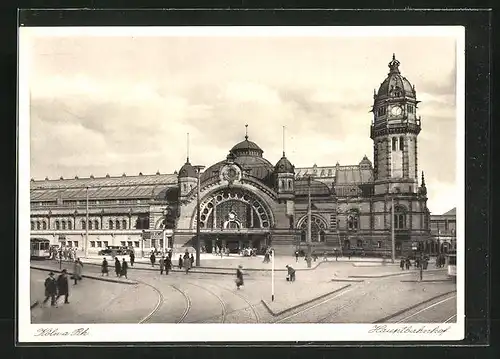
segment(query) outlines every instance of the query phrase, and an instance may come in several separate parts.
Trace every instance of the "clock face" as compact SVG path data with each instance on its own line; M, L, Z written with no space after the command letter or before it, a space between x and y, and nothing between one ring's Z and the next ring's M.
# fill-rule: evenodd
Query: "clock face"
M401 115L402 111L401 107L400 106L396 106L391 109L391 114L395 116L397 116Z

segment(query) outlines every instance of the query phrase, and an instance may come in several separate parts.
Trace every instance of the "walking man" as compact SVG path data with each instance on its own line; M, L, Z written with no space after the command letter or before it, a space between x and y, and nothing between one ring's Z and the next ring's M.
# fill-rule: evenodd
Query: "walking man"
M74 263L73 273L74 285L77 285L78 280L82 280L83 264L78 257Z
M286 266L288 273L288 279L290 282L294 282L295 280L295 269L292 267L288 265L286 265Z
M58 277L57 280L57 284L58 294L55 301L57 302L58 299L63 295L64 295L64 302L65 304L69 304L68 298L69 296L69 285L68 281L67 270L63 269L61 273Z
M240 289L240 287L244 285L243 274L242 269L241 271L242 267L243 266L239 265L237 270L236 273L236 278L235 282L238 290Z
M129 257L130 255L130 263L131 267L133 267L135 260L135 253L133 249L130 252Z
M296 249L295 254L296 262L298 262L299 258L299 251L297 250Z
M151 262L153 268L156 260L156 258L154 252L152 252L150 258L150 260Z
M160 275L162 275L164 270L165 264L165 258L166 257L162 256L159 261Z
M186 275L188 272L191 266L191 260L188 252L187 249L184 255L183 262L183 263Z
M56 305L57 283L54 277L54 273L50 271L48 279L47 277L44 284L45 286L45 298L42 304L46 304L50 297L51 302L51 306L56 306Z
M193 253L191 253L190 261L191 263L191 267L194 267L195 259Z
M115 272L117 277L119 277L121 273L121 264L118 258L116 256L115 258Z
M103 258L103 261L101 265L101 276L104 276L105 273L107 277L108 275L109 277L108 263L106 259L107 258Z
M178 266L179 270L182 270L183 266L183 260L182 255L179 255Z
M126 279L128 279L127 277L128 265L125 259L126 258L123 258L121 266L121 276L125 276Z
M170 253L169 254L165 259L165 274L168 275L169 273L169 269L170 271L172 267L172 263Z

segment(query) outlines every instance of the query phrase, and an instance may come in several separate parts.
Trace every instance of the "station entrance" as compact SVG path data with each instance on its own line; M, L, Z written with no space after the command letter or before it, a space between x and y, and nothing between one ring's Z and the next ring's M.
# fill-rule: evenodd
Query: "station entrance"
M230 253L238 253L242 250L248 248L254 248L258 251L261 251L269 245L268 240L268 235L265 233L254 233L250 234L246 233L245 234L239 233L213 233L209 234L202 234L202 242L205 248L205 253L212 253L215 251L219 251L224 248L228 248Z

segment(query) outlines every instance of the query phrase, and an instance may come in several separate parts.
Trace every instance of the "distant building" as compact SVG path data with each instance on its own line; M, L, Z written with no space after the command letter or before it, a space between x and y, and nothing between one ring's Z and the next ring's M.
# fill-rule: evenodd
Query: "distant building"
M443 214L439 215L431 215L431 233L433 240L433 246L432 251L435 253L445 253L451 250L456 250L456 208L454 208Z
M211 165L200 175L188 158L177 174L96 178L31 181L31 230L38 236L43 234L54 242L81 247L88 227L90 253L108 245L128 245L147 251L154 247L158 249L172 246L181 250L194 248L196 241L198 191L200 194L200 231L202 244L209 253L215 247L227 247L234 251L247 246L257 248L272 245L278 254L290 254L306 244L308 224L307 213L309 191L312 204L311 239L313 250L362 250L368 255L390 255L392 246L392 228L394 232L396 255L410 253L417 246L421 249L430 239L430 213L427 207L427 190L423 173L419 184L417 137L421 130L421 120L417 113L417 100L415 87L399 72L399 62L394 56L389 64L389 73L373 96L372 117L370 135L374 145L373 164L366 155L356 165L295 168L283 152L282 158L274 165L263 157L263 150L246 136L244 140L233 146L225 159ZM89 222L86 221L86 193L89 197Z

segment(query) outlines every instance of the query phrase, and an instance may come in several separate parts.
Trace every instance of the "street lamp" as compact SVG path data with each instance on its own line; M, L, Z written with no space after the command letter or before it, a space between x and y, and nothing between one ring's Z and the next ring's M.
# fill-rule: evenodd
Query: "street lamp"
M311 249L312 241L312 216L311 195L311 188L312 176L310 175L306 177L308 178L308 202L307 223L308 223L307 230L306 244L307 246L306 262L308 268L311 268L311 255L312 247Z
M392 218L391 233L391 243L392 259L392 263L395 263L395 215L394 202L394 198L395 197L391 196L391 214Z
M201 165L192 166L196 169L197 174L197 214L196 235L196 266L199 267L200 265L200 243L201 245L200 238L200 179L201 173L205 166Z
M88 237L89 217L89 188L87 185L86 190L86 223L85 227L86 231L85 235L84 252L84 257L87 258L88 254Z

